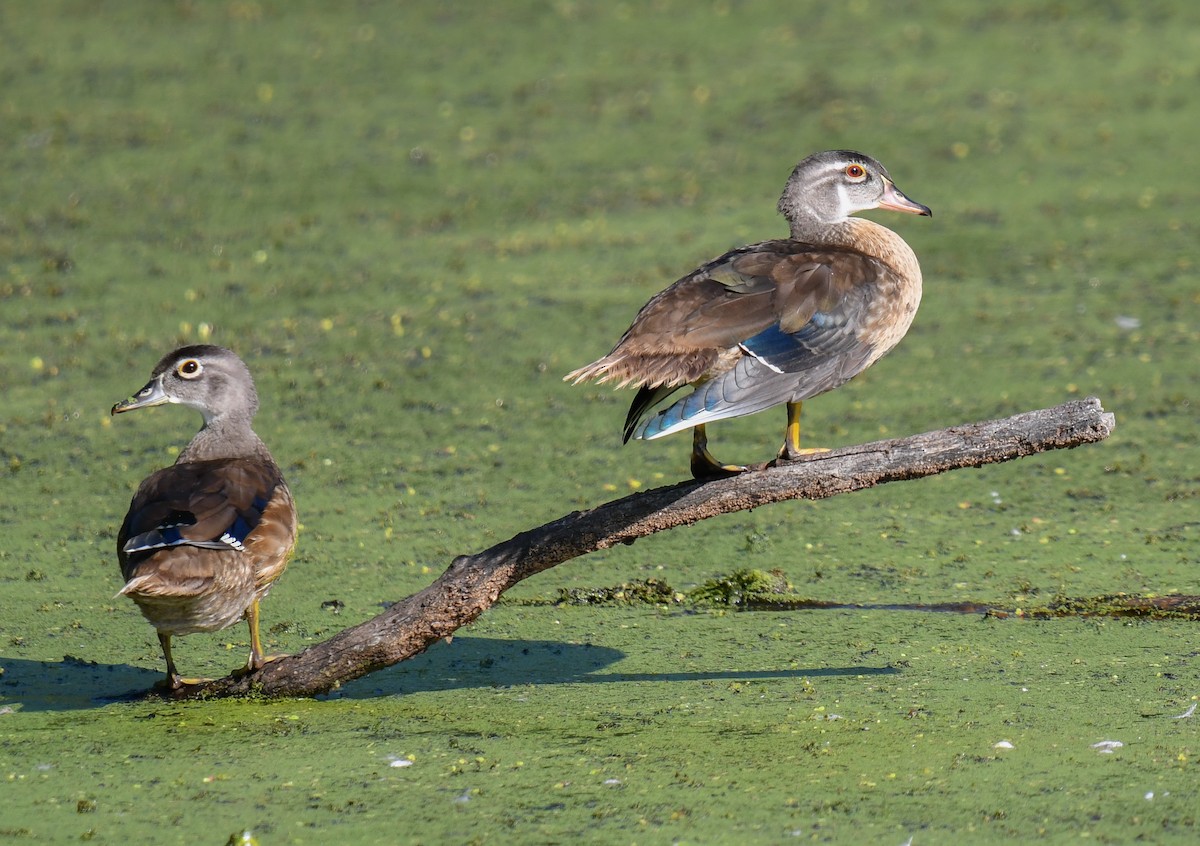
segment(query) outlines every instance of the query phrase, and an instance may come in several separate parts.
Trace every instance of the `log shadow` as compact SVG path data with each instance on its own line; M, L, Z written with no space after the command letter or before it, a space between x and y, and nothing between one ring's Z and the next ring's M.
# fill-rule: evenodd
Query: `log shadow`
M620 650L588 643L566 643L560 641L455 637L451 643L439 642L426 652L391 668L374 673L319 698L342 698L365 699L384 696L475 688L501 688L531 685L582 684L605 684L625 682L677 682L711 680L730 680L793 679L836 676L885 675L899 672L893 667L793 668L774 670L728 670L644 673L600 672L627 656Z
M457 637L449 645L441 641L426 652L396 666L351 683L317 699L330 700L346 698L360 700L408 694L478 688L505 688L531 685L594 684L720 680L792 679L835 676L883 675L899 672L892 667L792 668L777 670L731 670L647 673L600 672L626 657L625 652L605 646L554 641ZM152 700L157 696L152 686L163 678L161 669L90 661L66 655L61 662L0 657L0 720L14 712L63 712L97 708L116 703Z

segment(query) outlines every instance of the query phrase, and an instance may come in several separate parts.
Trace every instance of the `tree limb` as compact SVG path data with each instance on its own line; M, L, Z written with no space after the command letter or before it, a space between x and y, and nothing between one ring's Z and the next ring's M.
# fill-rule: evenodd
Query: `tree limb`
M180 698L240 695L305 696L326 692L344 683L412 657L473 620L494 604L503 592L528 577L579 556L719 515L792 499L820 499L893 481L919 478L951 470L1007 461L1039 452L1099 442L1116 428L1113 415L1104 411L1098 399L1090 398L997 420L961 425L913 436L836 449L792 463L767 466L729 478L705 482L689 481L628 496L583 512L574 512L473 555L457 557L434 583L378 615L300 653L270 662L258 672L180 688L169 695Z

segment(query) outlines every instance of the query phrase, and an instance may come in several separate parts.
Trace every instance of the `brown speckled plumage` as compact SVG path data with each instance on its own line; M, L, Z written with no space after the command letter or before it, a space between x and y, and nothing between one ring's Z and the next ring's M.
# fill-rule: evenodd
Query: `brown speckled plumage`
M132 599L157 631L167 663L167 685L174 688L184 683L175 670L170 643L171 636L221 630L245 618L250 623L251 653L246 669L255 669L266 660L259 641L258 605L285 569L296 539L297 521L293 498L271 454L250 426L258 401L249 371L235 354L218 346L198 345L178 349L161 360L148 383L134 397L114 406L113 414L164 403L182 403L200 411L206 423L172 466L156 471L141 483L118 534L117 551L125 586L120 593Z
M852 151L831 151L810 156L795 167L778 205L791 229L789 239L767 241L732 250L675 282L650 300L609 354L566 375L574 383L589 380L639 388L626 420L624 438L653 438L694 427L693 471L698 477L738 471L743 468L717 464L707 452L703 424L786 403L790 415L782 458L799 456L799 403L842 384L888 353L907 332L921 300L922 278L915 254L897 234L874 222L849 215L866 209L885 208L928 216L929 210L901 194L879 162ZM664 409L663 400L689 384L695 390Z

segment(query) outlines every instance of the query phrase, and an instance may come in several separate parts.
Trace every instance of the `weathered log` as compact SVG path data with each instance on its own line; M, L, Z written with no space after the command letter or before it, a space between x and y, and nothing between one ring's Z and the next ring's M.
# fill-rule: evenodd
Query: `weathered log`
M579 556L719 515L792 499L820 499L893 481L915 479L952 470L1006 461L1041 452L1099 442L1116 428L1113 415L1104 411L1098 398L1090 398L1002 419L961 425L913 436L836 449L787 464L768 465L728 478L704 482L689 481L628 496L583 512L575 512L480 552L455 558L446 571L429 586L377 615L297 654L272 661L257 672L185 687L168 694L177 698L241 695L304 696L327 692L344 683L412 657L481 615L509 588L528 577Z

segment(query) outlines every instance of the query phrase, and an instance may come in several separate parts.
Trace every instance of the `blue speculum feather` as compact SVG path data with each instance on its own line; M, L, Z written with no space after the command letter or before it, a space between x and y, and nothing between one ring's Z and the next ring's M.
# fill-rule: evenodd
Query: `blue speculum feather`
M124 547L124 552L131 554L190 543L180 533L179 524L168 526L163 526L128 539Z
M180 529L196 523L191 514L175 514L169 522L127 540L123 551L130 554L183 545L215 549L230 549L243 550L245 540L258 524L269 502L266 497L258 496L251 502L250 519L240 514L217 538L198 540L184 537Z
M229 528L222 535L219 540L227 545L239 550L243 550L243 543L253 528L243 517L239 516Z
M685 420L685 402L679 402L649 419L643 426L639 436L645 438L649 438Z
M835 331L839 321L834 316L817 311L803 328L794 333L785 332L778 326L772 326L742 343L742 348L777 372L792 372L805 367L804 363L813 364L813 356L821 352L829 355L852 341L852 335Z
M705 390L701 388L651 417L642 424L637 431L637 437L651 438L676 426L701 413L715 411L724 401L723 392L716 390ZM776 325L768 328L742 343L743 349L767 366L779 372L783 372L787 363L796 361L797 357L807 354L808 348L804 341L795 334L789 334ZM818 312L813 317L811 323L820 326L830 322L829 316Z
M742 343L743 348L768 361L775 357L784 356L794 351L800 345L794 336L783 331L776 325L766 329Z

